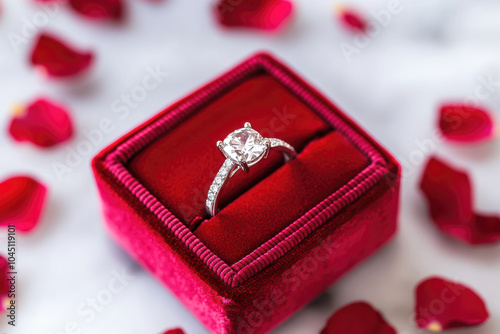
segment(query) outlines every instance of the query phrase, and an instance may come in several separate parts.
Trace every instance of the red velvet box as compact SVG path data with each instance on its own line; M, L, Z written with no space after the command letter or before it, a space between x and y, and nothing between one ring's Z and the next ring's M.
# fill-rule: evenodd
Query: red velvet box
M399 190L400 169L395 159L326 99L271 56L258 54L164 111L102 151L92 162L102 201L105 220L111 234L136 259L171 290L212 333L266 333L321 293L341 276L388 241L396 230ZM210 184L224 160L215 143L242 126L247 121L264 136L283 139L296 148L300 155L284 165L280 153L272 153L246 173L233 178L222 199L222 210L212 218L206 218L204 203Z

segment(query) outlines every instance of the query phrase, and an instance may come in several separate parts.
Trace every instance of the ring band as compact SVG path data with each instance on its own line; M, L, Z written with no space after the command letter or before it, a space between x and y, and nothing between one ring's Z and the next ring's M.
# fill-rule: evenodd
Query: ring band
M235 175L240 169L248 173L250 167L256 164L263 158L267 158L271 149L276 149L282 152L286 163L296 157L296 150L290 145L282 140L274 138L265 138L251 127L250 123L246 122L244 127L234 131L230 134L222 141L217 141L217 146L226 159L216 176L210 187L207 197L206 204L206 212L211 218L218 212L218 201L222 190L231 177Z

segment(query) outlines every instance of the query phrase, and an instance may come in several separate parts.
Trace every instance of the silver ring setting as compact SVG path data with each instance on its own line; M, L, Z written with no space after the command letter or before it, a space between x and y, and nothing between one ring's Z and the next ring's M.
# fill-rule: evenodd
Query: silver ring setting
M276 149L282 152L286 162L296 157L296 152L294 148L284 141L274 138L265 138L259 133L251 127L251 124L247 122L244 127L236 130L231 133L222 141L217 141L217 146L226 159L216 176L209 189L206 202L206 208L207 214L211 217L215 215L218 211L218 201L220 193L229 179L241 170L248 173L250 167L256 164L264 158L267 158L271 149Z

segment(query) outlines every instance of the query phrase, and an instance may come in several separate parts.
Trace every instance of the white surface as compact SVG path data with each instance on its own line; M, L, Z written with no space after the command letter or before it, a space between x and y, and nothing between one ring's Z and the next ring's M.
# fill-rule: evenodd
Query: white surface
M190 334L207 332L186 309L152 277L136 264L107 237L98 210L98 199L89 165L90 157L119 136L258 50L269 50L282 59L339 105L402 161L421 156L417 141L427 140L435 129L436 107L444 100L462 101L474 93L482 77L492 76L500 81L500 4L495 1L422 0L404 3L401 11L348 63L339 48L342 42L353 44L353 36L339 27L333 18L332 4L327 1L296 0L295 18L280 35L245 31L222 31L215 23L210 0L170 0L158 5L130 0L130 21L120 28L89 23L76 17L66 9L57 11L43 28L66 38L76 45L97 51L97 63L90 77L81 83L57 83L44 81L27 64L27 45L17 55L6 38L9 32L20 33L25 18L29 20L42 9L25 0L4 0L0 21L0 128L0 179L22 171L36 176L50 187L50 199L43 220L34 234L19 236L18 253L19 274L18 325L15 331L0 320L0 331L7 333L65 333L67 323L76 322L84 333L158 333L175 326L182 326ZM339 307L354 300L368 300L402 333L418 333L412 322L413 290L417 282L426 276L437 274L463 281L478 291L486 300L492 317L485 326L459 333L500 333L500 292L498 286L500 274L500 246L468 247L444 237L430 224L423 198L416 187L422 165L418 162L405 167L399 235L389 246L346 276L321 297L275 330L276 334L318 333L331 313ZM59 180L51 168L52 161L64 162L67 152L64 146L48 152L13 143L5 134L11 104L26 102L39 95L46 95L71 107L79 134L68 146L74 149L84 140L83 130L96 129L103 118L111 119L115 128L72 173ZM477 207L484 212L499 212L499 186L500 146L497 142L465 148L436 142L438 153L455 164L468 169L473 177ZM123 119L111 109L112 102L142 82L148 66L158 66L169 73L164 82ZM112 271L125 269L135 278L90 322L78 315L76 309L107 286L113 276ZM500 93L495 90L483 103L500 116ZM378 0L369 5L360 0L358 7L368 13L387 8L385 1ZM5 253L3 236L0 252Z

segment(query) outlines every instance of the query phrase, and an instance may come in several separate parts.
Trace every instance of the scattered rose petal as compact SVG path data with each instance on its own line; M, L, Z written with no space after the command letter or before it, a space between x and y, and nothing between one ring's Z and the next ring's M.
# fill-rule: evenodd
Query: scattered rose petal
M10 299L9 299L8 295L9 287L9 283L7 280L8 277L7 272L9 271L7 259L0 255L0 312L3 312L7 309L7 305Z
M386 322L382 315L369 304L365 302L355 302L343 307L334 313L328 320L325 328L321 332L321 334L337 334L341 333L364 334L397 334L394 328Z
M72 136L73 128L71 119L65 108L45 99L38 99L25 108L20 107L16 109L15 114L10 123L9 131L12 137L18 141L28 141L40 147L50 147L66 141Z
M122 0L69 0L69 5L77 12L85 17L97 20L101 20L120 21L124 18L125 6Z
M462 142L478 142L492 138L494 131L494 124L489 111L478 107L456 104L448 104L441 106L439 113L439 127L445 138L451 141Z
M167 330L166 332L162 333L164 334L185 334L185 333L182 329L178 328L176 329Z
M220 0L216 7L216 11L219 22L224 26L233 27L246 27L267 30L274 30L282 25L292 12L293 6L290 1L282 0L240 0L236 1L228 0Z
M428 201L432 219L439 229L443 232L470 244L477 244L492 243L500 240L500 217L496 216L487 216L474 213L472 201L472 191L468 175L461 171L456 170L446 164L435 157L432 157L427 164L421 181L420 186Z
M88 68L92 64L94 56L91 52L80 52L73 49L63 42L47 34L42 33L35 44L31 56L31 63L42 70L45 75L53 77L69 77L80 73Z
M489 315L484 302L475 292L466 286L437 277L431 277L419 283L416 289L416 297L415 320L418 327L426 329L430 331L437 332L448 329L466 327L478 325L483 323L487 320Z
M16 231L27 232L33 229L39 221L44 205L47 191L46 187L30 177L26 176L17 176L8 179L0 183L0 226L16 225Z
M355 33L362 33L366 32L368 24L364 17L356 11L352 9L344 8L342 5L337 8L337 14L343 26L349 30Z

